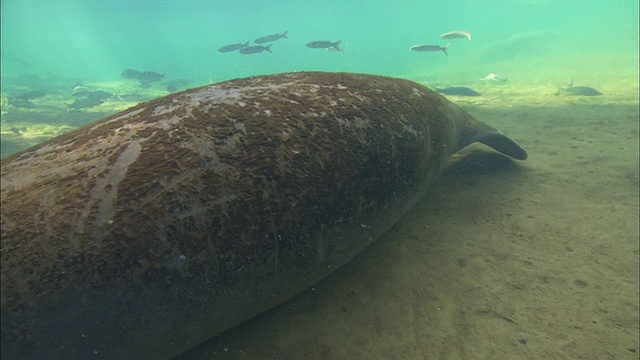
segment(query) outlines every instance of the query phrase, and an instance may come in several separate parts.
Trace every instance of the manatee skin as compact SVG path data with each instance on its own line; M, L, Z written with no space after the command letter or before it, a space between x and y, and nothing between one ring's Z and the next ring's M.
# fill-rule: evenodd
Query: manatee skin
M517 159L526 159L526 152L500 132L476 120L443 97L412 81L360 74L308 72L253 77L192 89L147 102L2 160L1 171L1 358L94 359L163 359L175 355L290 298L334 271L385 232L422 196L453 152L477 140Z

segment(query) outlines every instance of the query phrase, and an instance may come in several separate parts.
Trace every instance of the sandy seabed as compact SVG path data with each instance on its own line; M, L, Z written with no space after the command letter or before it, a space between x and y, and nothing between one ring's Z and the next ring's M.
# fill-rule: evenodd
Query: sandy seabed
M464 149L431 187L429 194L376 243L331 276L287 302L183 354L180 359L638 359L638 203L638 97L614 100L609 97L555 97L551 94L545 100L519 99L516 88L493 87L485 97L451 99L481 120L505 132L529 152L529 159L523 162L512 161L479 144ZM505 92L510 94L508 103L503 101Z

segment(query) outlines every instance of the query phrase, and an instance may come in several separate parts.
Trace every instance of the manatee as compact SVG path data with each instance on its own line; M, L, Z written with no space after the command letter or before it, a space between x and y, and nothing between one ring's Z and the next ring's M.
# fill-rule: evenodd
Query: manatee
M1 358L94 359L160 359L172 357L280 303L318 282L363 250L401 218L427 190L453 153L473 142L481 142L512 158L524 160L528 153L503 133L478 121L457 106L423 86L407 80L361 74L300 72L233 80L176 93L137 106L1 160Z

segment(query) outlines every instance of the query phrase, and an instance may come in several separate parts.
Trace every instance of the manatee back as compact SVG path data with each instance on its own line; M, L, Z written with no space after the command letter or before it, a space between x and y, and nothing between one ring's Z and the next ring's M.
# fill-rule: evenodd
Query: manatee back
M176 354L287 299L327 275L361 251L396 222L423 193L456 149L486 131L444 98L411 81L359 74L294 73L235 80L174 94L138 106L3 160L1 193L2 237L2 357L22 355L51 358L87 358L97 353L112 358L163 358Z

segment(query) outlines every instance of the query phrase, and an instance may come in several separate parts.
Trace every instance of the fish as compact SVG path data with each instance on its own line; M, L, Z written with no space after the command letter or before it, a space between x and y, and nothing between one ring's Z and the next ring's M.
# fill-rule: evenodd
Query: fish
M175 92L176 91L180 88L182 88L189 84L191 81L187 79L178 79L168 82L166 87L167 91L171 92Z
M141 73L140 71L133 69L126 69L121 73L121 77L125 79L137 79L140 77Z
M565 88L560 88L554 95L582 96L596 96L603 95L601 92L591 87L583 86L573 86Z
M28 130L27 129L26 127L18 128L14 126L13 126L9 129L16 135L21 136L23 131L24 132Z
M72 92L72 96L78 98L86 98L91 92L91 90L87 87L79 85L79 86L74 87L74 88Z
M152 71L143 71L145 72L141 72L137 79L140 83L140 87L146 88L150 87L153 82L155 82L159 81L164 78L164 74L162 74Z
M83 99L77 98L75 98L73 103L70 104L64 103L67 107L67 111L73 110L77 110L85 108L89 108L97 106L102 104L105 102L102 100L88 97Z
M582 86L574 86L572 77L569 77L567 87L565 88L560 87L558 91L554 94L557 96L559 95L578 96L598 96L603 94L595 89L590 87Z
M28 100L20 99L9 99L8 104L9 105L18 108L32 109L37 107L35 104Z
M219 48L218 51L224 53L229 52L236 51L249 46L249 41L245 42L247 43L238 43L226 45Z
M450 31L452 32L447 32L440 35L440 38L447 39L463 39L468 38L466 39L471 40L471 31Z
M414 51L421 52L437 52L441 51L447 55L448 55L447 50L451 43L448 43L448 44L442 47L438 45L420 44L411 46L410 49Z
M91 91L85 96L88 98L103 100L111 99L117 97L117 94L113 94L106 91L101 90L97 90L95 91Z
M259 39L254 40L254 43L259 44L275 41L276 41L282 38L288 38L287 36L288 30L281 34L273 34L261 37L257 38Z
M28 61L20 57L16 56L12 54L3 53L1 54L0 55L1 57L6 59L12 62L20 65L27 66L31 65L32 64Z
M325 49L335 49L336 51L340 51L340 47L339 47L342 40L339 40L334 42L328 41L313 41L306 44L306 46L310 48Z
M72 92L72 96L79 99L84 98L89 98L101 100L105 100L115 98L119 98L118 93L114 94L101 90L97 90L93 91L89 88L84 86L76 86Z
M493 73L489 73L489 74L483 77L482 77L477 74L476 75L480 80L485 81L505 82L508 80L506 77Z
M36 90L32 90L34 91L30 91L16 95L14 99L27 100L31 100L40 98L45 97L46 93Z
M272 52L271 49L272 44L271 44L267 46L248 46L241 49L239 51L244 54L251 54L260 53L264 51L268 51L270 53Z
M439 93L447 95L466 96L480 96L481 94L470 88L466 87L458 87L438 88L436 86L435 90Z
M478 141L514 159L525 160L528 152L502 132L479 121L452 102L417 83L404 79L352 73L296 72L237 79L175 93L146 102L2 159L0 171L0 228L1 318L0 355L5 359L168 359L285 301L333 273L383 235L426 194L453 154L470 144Z

